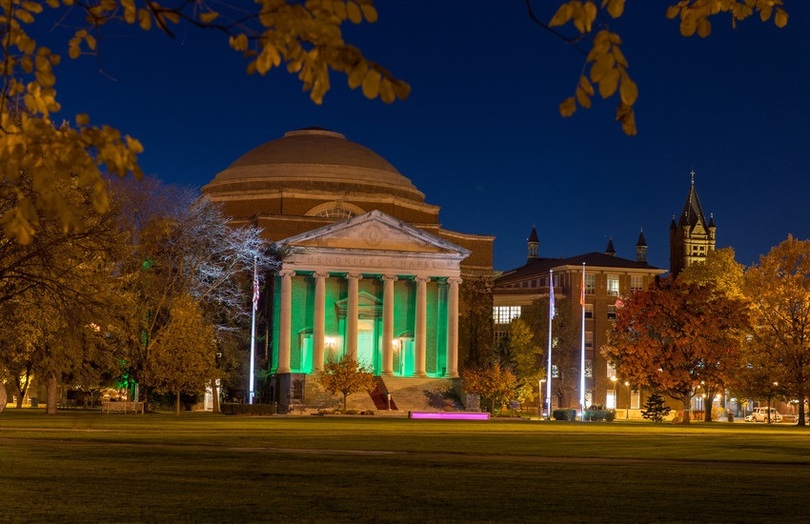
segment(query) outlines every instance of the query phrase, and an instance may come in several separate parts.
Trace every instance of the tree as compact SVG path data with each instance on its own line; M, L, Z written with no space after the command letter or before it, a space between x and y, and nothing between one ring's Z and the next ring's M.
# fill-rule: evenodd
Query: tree
M535 13L532 0L526 0L529 16L536 23L581 51L586 57L574 95L560 103L559 111L564 118L573 115L578 106L586 109L590 108L597 89L601 98L608 98L618 93L618 104L616 118L625 134L634 136L637 132L633 107L638 96L638 87L629 74L629 63L621 48L623 42L619 34L608 29L610 19L618 19L624 14L625 0L568 0L561 2L548 23L543 22ZM733 25L756 13L763 22L773 19L775 25L780 28L785 27L788 21L788 13L782 8L783 0L680 0L666 10L666 18L680 20L680 33L687 38L696 34L705 39L711 32L711 18L721 14L729 14ZM568 35L555 28L563 29L570 24L572 28ZM590 41L590 47L587 51L579 46Z
M121 204L121 222L126 229L133 245L132 254L122 265L122 271L127 274L125 292L131 308L124 319L126 335L121 342L127 346L129 371L137 381L149 362L153 346L169 324L171 308L178 297L190 297L198 304L206 322L213 327L216 346L210 350L215 357L219 353L220 377L227 373L241 373L241 368L227 369L224 364L245 360L226 354L244 347L241 337L250 319L254 267L260 278L278 266L278 254L263 240L261 229L251 226L233 227L218 205L203 197L196 197L186 190L162 187L152 180L145 188L130 184L116 185L113 192L114 201ZM171 195L169 199L151 199L144 195L145 190Z
M180 401L181 393L196 393L202 391L214 375L215 368L214 339L214 328L203 318L203 313L196 300L187 295L174 298L169 311L169 321L152 343L151 354L143 374L144 382L155 387L158 392L174 393L176 397L176 415L180 415Z
M68 231L80 231L83 227L82 216L50 189L71 179L91 193L93 206L99 212L107 211L109 204L102 174L143 176L137 157L144 150L139 141L107 125L94 126L86 113L75 116L74 127L55 126L50 117L61 108L57 99L55 67L61 63L61 57L29 36L58 19L60 28L74 28L66 38L70 59L96 54L110 27L132 26L147 31L154 27L172 37L180 27L219 31L228 38L228 45L247 60L247 72L265 75L272 69L284 65L289 73L296 73L314 102L320 103L330 87L330 70L346 74L350 88L360 87L365 97L390 103L407 97L411 88L380 65L367 59L360 50L344 41L341 28L347 21L356 24L378 20L372 0L259 0L247 11L240 2L208 3L184 1L171 8L150 0L95 0L81 3L73 0L21 1L0 2L0 46L4 67L0 77L0 154L4 183L0 191L0 205L5 208L0 218L5 236L27 244L38 231L41 216L57 218ZM17 191L20 172L26 172L34 181L35 193L21 197Z
M664 405L664 400L662 396L656 393L652 393L648 398L644 406L646 409L642 411L642 417L651 420L655 423L660 423L670 412L672 409Z
M734 249L730 247L709 251L704 262L694 263L685 268L677 277L680 282L708 286L730 298L741 300L745 300L744 289L744 266L736 261Z
M665 393L683 403L684 423L688 423L691 398L699 385L711 391L719 390L737 368L740 356L740 347L747 321L744 305L741 301L721 297L708 286L698 286L665 279L645 291L638 291L625 298L617 313L616 324L609 334L609 343L602 348L602 354L616 366L618 374L633 383Z
M349 355L347 355L337 361L331 360L324 364L324 369L318 374L317 381L327 392L333 395L339 393L343 394L343 412L346 412L347 397L351 394L363 392L370 393L376 386L373 374Z
M570 399L576 399L576 392L579 386L580 364L580 324L578 319L574 317L568 299L557 299L555 308L556 312L552 326L552 364L556 370L556 376L551 377L552 383L552 395L557 395L558 407L570 406ZM530 326L536 340L547 340L548 332L548 299L538 299L529 307L523 309L521 318ZM549 407L551 402L549 398Z
M493 338L492 329L493 279L491 275L465 275L463 284L460 289L459 312L459 351L465 365L474 367L482 365L491 359L493 351L491 342Z
M801 241L789 236L786 240L775 247L766 255L761 257L758 265L751 268L745 273L745 286L752 304L753 339L758 353L751 356L752 365L769 371L770 375L764 382L776 382L799 403L799 425L807 424L803 401L807 398L810 379L810 241Z
M503 368L498 362L490 366L475 368L467 368L461 373L464 384L463 389L468 393L477 394L490 403L490 412L494 413L502 407L510 400L514 398L518 384L515 376L510 370Z

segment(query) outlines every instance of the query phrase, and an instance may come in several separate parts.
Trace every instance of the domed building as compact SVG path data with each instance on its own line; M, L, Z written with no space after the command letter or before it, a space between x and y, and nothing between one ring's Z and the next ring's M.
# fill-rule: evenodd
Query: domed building
M271 340L265 360L277 379L272 394L282 411L292 403L305 402L306 376L320 370L328 359L350 354L380 377L377 394L397 400L397 379L414 378L430 379L458 377L459 359L478 352L477 343L491 338L491 298L478 283L491 278L493 237L445 230L439 223L439 207L425 202L425 195L390 163L366 147L346 139L342 134L318 128L291 131L246 153L202 188L205 195L222 205L235 224L254 224L287 253L278 272L267 280L264 296ZM471 312L459 316L459 310Z

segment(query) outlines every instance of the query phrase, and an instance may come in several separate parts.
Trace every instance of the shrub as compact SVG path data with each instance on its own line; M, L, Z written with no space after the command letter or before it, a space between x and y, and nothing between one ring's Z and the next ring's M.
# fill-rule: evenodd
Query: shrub
M555 409L552 414L552 417L556 420L576 420L576 410L572 409Z
M602 422L600 421L612 422L615 418L615 414L614 410L608 410L601 406L592 406L583 413L583 421L595 421Z
M221 412L226 415L260 416L272 415L275 414L275 406L272 404L229 404L221 404Z

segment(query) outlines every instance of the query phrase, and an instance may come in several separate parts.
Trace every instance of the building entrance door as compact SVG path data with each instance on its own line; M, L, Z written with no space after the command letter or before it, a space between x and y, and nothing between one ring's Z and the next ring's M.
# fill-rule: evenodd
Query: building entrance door
M357 359L359 364L364 366L376 375L379 374L379 364L377 354L375 331L375 320L373 319L358 319Z

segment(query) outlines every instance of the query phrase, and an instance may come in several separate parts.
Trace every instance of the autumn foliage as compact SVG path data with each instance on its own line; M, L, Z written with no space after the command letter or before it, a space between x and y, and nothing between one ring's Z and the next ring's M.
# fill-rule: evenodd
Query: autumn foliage
M741 342L747 322L744 302L719 295L709 286L702 286L664 279L646 291L638 291L625 298L617 313L616 324L609 334L609 343L602 348L603 355L616 366L618 374L633 383L663 393L683 402L684 422L689 422L688 413L692 396L699 386L713 391L727 382L739 363Z

